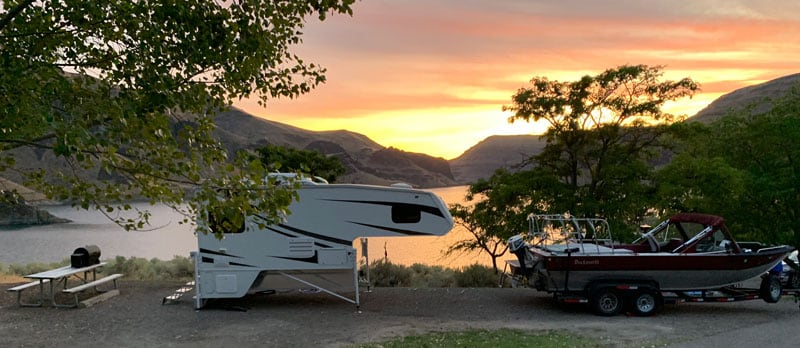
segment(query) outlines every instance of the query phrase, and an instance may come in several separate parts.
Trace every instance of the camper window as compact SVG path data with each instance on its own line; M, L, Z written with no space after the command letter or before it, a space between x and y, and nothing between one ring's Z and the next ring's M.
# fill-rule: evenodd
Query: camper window
M418 206L410 205L392 205L392 221L395 223L416 223L420 222L421 218L421 211Z

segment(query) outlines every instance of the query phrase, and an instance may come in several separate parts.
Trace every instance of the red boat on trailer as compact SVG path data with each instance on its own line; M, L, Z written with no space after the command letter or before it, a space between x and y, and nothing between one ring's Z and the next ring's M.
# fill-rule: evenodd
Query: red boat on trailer
M777 302L784 292L778 274L769 272L795 249L785 245L755 249L745 247L736 242L719 216L683 212L668 219L645 233L631 244L619 244L613 240L606 220L590 218L578 218L567 215L530 215L529 244L520 235L509 239L510 249L518 259L506 261L515 279L525 279L530 287L555 294L556 298L566 302L587 302L600 315L615 315L626 309L638 315L654 314L665 302L686 301L734 301L761 298L768 302ZM762 276L759 289L742 289L735 285Z

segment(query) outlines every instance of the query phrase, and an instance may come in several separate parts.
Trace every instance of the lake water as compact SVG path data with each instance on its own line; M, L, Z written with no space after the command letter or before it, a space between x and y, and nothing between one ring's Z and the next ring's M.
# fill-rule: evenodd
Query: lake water
M118 256L168 260L176 256L188 257L190 252L197 249L196 241L192 225L178 223L183 217L170 209L162 206L152 206L139 202L138 207L149 209L152 213L151 223L153 227L149 230L127 232L107 219L104 215L95 211L78 210L69 206L52 206L44 208L54 215L72 220L71 223L10 229L0 229L0 264L19 264L39 262L57 262L67 259L76 248L92 244L99 246L102 260ZM373 237L368 240L368 254L371 261L386 257L392 262L405 265L420 263L450 267L460 267L476 263L491 265L491 259L484 254L474 253L444 256L446 249L460 240L471 237L468 232L457 226L450 233L441 237ZM466 186L431 189L447 203L463 202ZM361 252L361 243L356 241L353 246Z

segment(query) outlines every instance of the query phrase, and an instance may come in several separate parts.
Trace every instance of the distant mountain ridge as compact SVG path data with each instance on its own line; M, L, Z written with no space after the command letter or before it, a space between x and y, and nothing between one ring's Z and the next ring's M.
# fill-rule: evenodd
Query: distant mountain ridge
M450 170L450 165L445 159L433 157L425 154L408 152L393 148L387 148L373 141L364 135L345 130L327 131L310 131L256 117L235 108L215 115L217 128L214 135L232 152L241 149L254 149L269 144L308 150L315 150L326 155L339 157L348 171L336 181L342 182L366 184L389 184L399 182L405 182L422 188L452 186L457 184Z
M242 149L254 149L270 144L309 150L316 150L324 154L340 158L347 169L346 174L339 178L338 182L385 185L402 181L421 188L441 187L468 184L480 178L489 178L498 167L516 171L527 159L541 152L546 143L537 135L490 136L450 161L420 153L414 153L380 145L365 135L345 130L325 131L311 131L253 116L238 109L233 109L217 114L215 135L230 152ZM723 116L728 110L743 108L754 102L758 102L756 109L769 107L768 98L780 98L800 82L800 74L793 74L757 85L742 88L722 96L695 115L689 118L689 122L711 122ZM18 163L23 163L30 168L45 168L49 173L69 169L50 153L41 149L21 148L14 151ZM87 180L116 180L103 171L83 173ZM22 178L14 170L3 174L12 183L22 182ZM26 198L30 201L41 201L42 197L28 191ZM12 184L0 182L0 188L15 188Z
M456 158L449 161L455 178L460 183L467 183L474 182L481 178L488 178L498 169L502 168L514 171L523 168L526 161L535 155L541 152L545 145L545 141L538 135L511 135L503 136L495 135L487 138L472 147Z
M754 107L753 112L758 113L768 111L772 103L770 99L777 99L786 96L791 89L796 86L800 86L800 72L775 79L759 84L738 89L734 91L721 96L686 121L695 122L710 123L720 118L730 111L737 110L742 110L754 103Z
M324 131L311 131L254 116L233 107L231 110L219 113L215 117L215 122L217 127L216 134L219 139L231 148L247 148L258 147L267 143L302 149L314 142L318 141L329 142L337 144L348 153L357 157L364 156L384 148L383 146L373 141L364 135L346 130Z
M460 183L468 183L473 182L480 178L489 178L497 168L517 170L524 161L540 153L547 143L538 135L516 135L514 136L490 136L469 149L460 156L450 161L451 166L455 179ZM800 72L775 79L759 84L738 89L720 97L693 116L688 118L686 122L697 122L710 123L722 117L732 110L740 110L753 105L753 112L764 112L770 108L773 100L785 97L792 88L800 88Z

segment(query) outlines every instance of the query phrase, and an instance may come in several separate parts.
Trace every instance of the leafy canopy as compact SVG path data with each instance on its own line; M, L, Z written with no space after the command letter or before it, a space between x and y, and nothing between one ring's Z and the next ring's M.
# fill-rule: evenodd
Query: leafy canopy
M0 169L6 175L18 175L24 183L56 199L72 201L83 208L96 207L108 213L128 207L120 203L136 196L178 207L183 202L187 189L198 193L188 201L187 217L198 213L201 219L208 216L198 208L202 202L241 214L259 211L274 219L282 214L294 195L273 188L263 193L264 166L246 156L231 158L212 136L214 111L227 107L236 99L256 96L262 103L271 98L299 96L325 81L324 69L293 54L291 48L300 42L305 18L313 15L323 21L330 13L350 13L354 0L299 0L295 1L121 0L97 1L75 0L7 0L0 7ZM61 173L48 173L15 161L25 155L36 155L61 163ZM138 219L119 218L117 222L128 228L142 228L147 221L148 212L141 212ZM221 188L234 195L222 200L218 193ZM93 176L107 177L105 181L85 180Z
M338 157L328 157L317 151L300 150L281 146L272 145L268 145L256 150L259 160L266 165L271 171L296 172L300 172L315 176L319 176L330 182L334 182L337 177L345 173L345 168Z
M757 112L754 104L741 110L730 112L710 125L692 124L676 127L674 135L682 144L673 161L658 173L659 196L663 197L660 208L673 211L700 211L718 214L724 216L728 225L740 240L752 239L770 243L785 243L800 247L800 210L800 141L800 86L796 86L786 96L770 101L771 108L762 112Z
M474 240L458 244L453 248L486 250L487 240L496 242L525 231L525 217L531 213L570 213L576 216L607 218L615 231L630 231L632 225L637 225L648 208L653 206L652 161L667 144L662 141L668 125L677 117L661 110L665 102L693 95L699 87L693 80L686 78L676 81L662 81L662 66L625 65L571 82L552 81L544 77L533 78L529 86L521 88L512 96L512 104L504 106L502 110L513 112L508 121L546 121L550 126L543 136L547 142L542 152L530 159L527 169L512 174L504 171L497 171L491 178L472 184L467 199L479 198L471 207L456 206L450 209L457 222L468 227L475 226Z
M540 182L556 181L557 185L539 187L536 202L545 202L544 212L561 213L568 211L577 216L602 217L628 224L638 219L647 207L653 188L649 185L652 173L652 161L666 145L662 140L668 125L678 117L661 110L665 102L691 96L700 88L690 77L675 81L662 79L663 66L623 65L603 72L595 76L585 76L576 81L569 82L551 81L543 77L531 79L531 86L519 89L512 99L512 104L503 108L514 113L508 121L545 121L550 125L544 136L547 142L543 152L531 159L534 169L528 174L541 177Z

